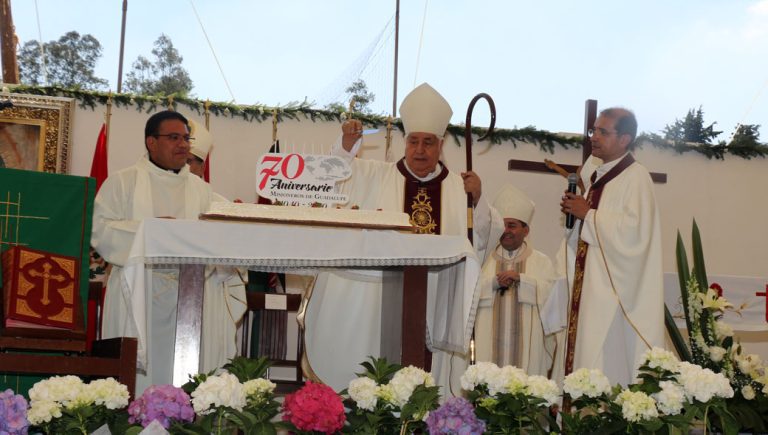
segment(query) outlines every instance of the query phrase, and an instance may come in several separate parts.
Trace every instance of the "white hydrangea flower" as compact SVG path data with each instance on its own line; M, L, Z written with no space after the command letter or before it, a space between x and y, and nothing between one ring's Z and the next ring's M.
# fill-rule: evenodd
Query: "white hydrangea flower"
M246 404L246 395L243 386L235 376L229 373L225 372L218 375L209 377L196 388L192 393L192 403L194 411L201 416L213 412L213 408L220 406L227 406L235 409L241 412Z
M709 347L709 351L710 359L714 362L721 362L726 353L726 349L722 347L718 346L711 346Z
M746 386L742 387L741 392L742 396L747 400L752 400L755 398L756 394L753 387L750 385L744 385Z
M723 340L724 338L733 336L734 332L731 326L727 323L721 320L715 322L714 328L716 336L718 340Z
M428 387L435 385L432 375L419 368L413 366L409 366L401 369L395 374L387 386L390 394L386 395L395 406L401 407L407 403L411 395L416 387L423 384Z
M469 366L465 372L461 377L461 385L464 390L469 391L473 390L477 385L486 385L497 376L500 369L496 364L489 362L479 362L474 365Z
M30 408L28 409L27 416L28 421L33 425L39 425L50 422L54 418L58 418L62 416L61 407L57 402L49 400L37 400L32 402Z
M560 393L557 383L543 376L537 375L527 377L527 384L525 390L526 394L542 399L547 402L541 406L550 406L556 403L559 397Z
M653 348L645 352L642 357L642 361L651 368L661 368L661 369L673 372L677 371L679 361L675 355L675 354L662 348L654 347Z
M260 397L265 396L272 393L276 387L276 384L267 379L263 378L257 378L246 381L243 385L243 389L246 397L254 397L252 396Z
M638 422L644 420L649 420L658 417L658 412L656 408L656 403L653 398L642 392L634 392L627 390L623 390L615 401L622 406L622 415L627 421L634 422Z
M715 373L709 369L705 369L697 365L686 362L681 362L679 369L680 374L676 377L684 389L687 400L695 399L701 402L707 402L714 397L719 397L728 398L733 397L734 392L728 379L720 373Z
M89 391L93 403L97 405L103 405L108 409L119 409L128 406L129 398L128 388L111 377L106 379L99 379L90 382L85 389Z
M527 383L527 374L521 369L510 365L502 367L488 383L489 395L495 395L501 393L507 393L514 394L524 391Z
M565 377L563 387L564 392L570 395L572 399L577 399L582 396L587 396L591 398L595 398L601 395L610 393L611 389L610 381L600 370L581 368Z
M36 383L29 392L30 402L41 401L49 401L56 402L69 409L83 400L83 390L86 386L79 377L71 376L56 376L42 380Z
M359 377L350 381L348 388L348 392L351 399L355 401L358 407L365 410L372 411L375 409L378 399L378 394L380 389L376 382L372 379L367 377Z
M651 395L657 403L658 410L667 415L676 415L680 413L683 407L685 399L685 390L678 384L671 381L661 381L659 384L662 390Z

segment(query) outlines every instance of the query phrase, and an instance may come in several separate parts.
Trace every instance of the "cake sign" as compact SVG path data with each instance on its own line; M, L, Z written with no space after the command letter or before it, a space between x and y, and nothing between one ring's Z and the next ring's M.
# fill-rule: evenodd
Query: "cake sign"
M350 177L351 171L350 165L344 158L330 155L268 153L261 156L257 169L257 192L260 196L291 205L310 205L318 203L329 206L337 204L345 204L348 200L348 196L336 192L336 183Z

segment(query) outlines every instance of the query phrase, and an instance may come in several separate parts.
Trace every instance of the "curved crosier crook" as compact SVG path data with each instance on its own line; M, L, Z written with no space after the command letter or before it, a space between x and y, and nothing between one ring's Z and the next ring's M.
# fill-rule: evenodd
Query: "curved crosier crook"
M468 107L467 112L465 126L466 158L466 171L472 171L472 132L471 119L475 104L482 98L488 101L491 117L490 125L486 133L477 140L481 141L489 137L493 132L496 120L496 112L495 105L492 98L487 93L478 93L471 101ZM473 214L474 201L471 193L467 192L467 221L468 239L473 244L473 222L472 218Z
M472 130L471 119L475 104L481 99L485 99L489 105L491 116L490 126L488 128L487 132L482 136L478 138L478 141L482 141L490 136L494 130L496 119L496 110L494 102L490 95L486 93L478 93L471 101L468 107L467 112L465 126L465 136L467 160L467 171L472 170L472 156L471 152L472 140Z

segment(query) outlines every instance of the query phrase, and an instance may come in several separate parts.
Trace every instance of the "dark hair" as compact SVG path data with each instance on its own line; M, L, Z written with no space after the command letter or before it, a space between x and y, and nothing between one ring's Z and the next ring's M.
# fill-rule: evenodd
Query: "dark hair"
M638 125L636 118L633 112L625 108L614 107L605 109L600 112L600 115L610 118L615 119L615 128L618 135L626 134L630 135L631 140L628 146L628 149L632 149L636 138Z
M162 122L168 120L178 120L184 123L189 129L189 121L181 113L169 110L154 113L147 121L145 127L145 138L159 134L159 129Z

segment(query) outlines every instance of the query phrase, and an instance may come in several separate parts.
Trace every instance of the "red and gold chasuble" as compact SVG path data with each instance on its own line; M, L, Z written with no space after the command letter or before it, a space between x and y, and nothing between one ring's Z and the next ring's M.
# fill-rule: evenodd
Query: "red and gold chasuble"
M586 259L589 246L580 238L578 244L575 263L575 269L572 292L571 303L569 308L565 363L565 376L572 374L575 355L575 348L579 316L579 312ZM607 183L612 180L635 161L631 154L627 154L617 165L612 168L598 180L595 181L597 172L592 173L592 183L586 199L591 209L598 209L603 189Z
M441 163L442 170L438 176L431 180L425 182L417 179L406 169L404 159L397 162L397 168L405 178L403 211L409 215L411 223L415 228L415 232L419 234L441 234L441 205L442 181L448 176L449 172L445 165Z

